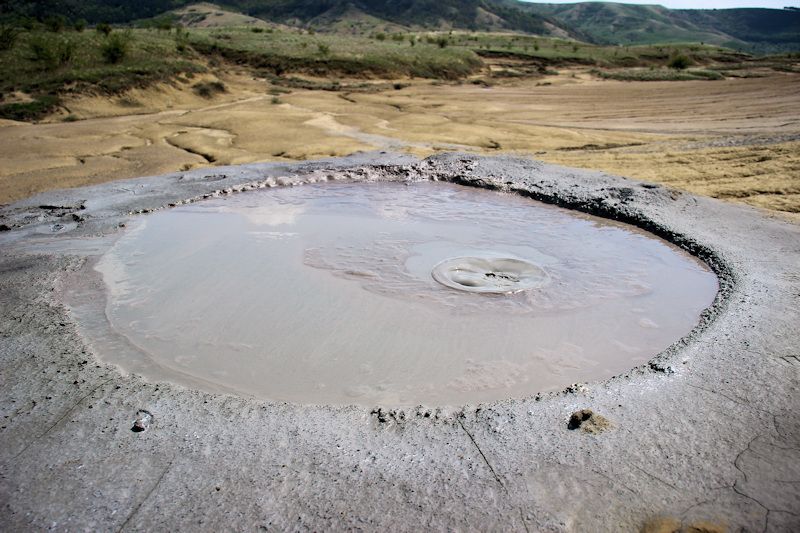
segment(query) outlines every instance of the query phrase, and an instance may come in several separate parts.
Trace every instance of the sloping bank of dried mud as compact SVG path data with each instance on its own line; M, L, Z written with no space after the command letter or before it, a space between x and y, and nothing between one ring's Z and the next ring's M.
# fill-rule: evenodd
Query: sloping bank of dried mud
M421 161L407 156L382 153L297 165L269 164L207 169L44 194L0 209L0 301L3 305L0 320L0 496L2 529L183 530L469 529L634 531L656 523L784 532L800 527L799 339L800 227L763 216L756 210L594 172L552 166L533 161L448 154ZM435 179L514 191L545 201L634 223L681 245L706 260L720 277L720 295L691 334L644 366L604 382L570 386L562 392L478 406L400 410L278 404L199 392L164 383L148 383L103 364L82 340L59 295L62 281L102 245L83 246L81 236L111 235L130 217L208 195L228 194L264 185L334 179L373 180ZM140 408L154 414L148 431L130 431ZM570 421L571 413L587 408L597 414L576 430L586 413Z

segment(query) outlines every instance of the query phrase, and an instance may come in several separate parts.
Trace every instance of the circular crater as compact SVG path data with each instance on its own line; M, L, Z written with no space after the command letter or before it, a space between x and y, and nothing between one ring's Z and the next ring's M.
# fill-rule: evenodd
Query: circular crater
M717 278L702 262L671 244L634 227L539 203L516 195L435 182L412 183L311 183L298 187L276 187L185 205L137 218L94 266L104 296L83 297L89 307L105 301L93 320L80 320L87 335L107 361L153 380L167 380L202 389L305 404L458 405L527 396L581 382L602 380L644 363L690 331L717 294Z
M444 286L463 291L477 293L500 294L511 294L539 287L547 283L548 279L546 272L541 268L527 261L511 257L477 257L473 256L447 259L436 265L432 271L432 277Z

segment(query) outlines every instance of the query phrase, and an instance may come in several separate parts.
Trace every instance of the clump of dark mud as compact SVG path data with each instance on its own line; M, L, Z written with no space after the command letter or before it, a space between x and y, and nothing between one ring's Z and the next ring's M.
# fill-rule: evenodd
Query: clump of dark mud
M601 415L595 413L590 409L583 409L573 413L570 418L567 426L569 430L575 430L579 429L585 433L594 434L600 433L613 427L613 424L606 418Z

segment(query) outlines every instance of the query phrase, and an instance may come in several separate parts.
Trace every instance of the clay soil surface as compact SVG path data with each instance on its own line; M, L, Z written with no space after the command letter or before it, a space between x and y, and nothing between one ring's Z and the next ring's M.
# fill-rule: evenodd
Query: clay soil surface
M699 194L752 204L800 221L800 79L797 74L773 73L757 78L680 82L625 82L598 80L581 71L565 71L549 78L498 83L492 86L411 81L392 89L376 91L279 90L245 72L230 72L220 77L228 90L209 99L196 95L190 88L198 79L132 91L117 97L83 97L70 101L61 113L35 125L0 120L0 203L8 203L42 191L207 166L267 161L291 161L346 155L358 151L381 150L405 151L419 156L453 150L524 155L549 162L592 169L665 184Z

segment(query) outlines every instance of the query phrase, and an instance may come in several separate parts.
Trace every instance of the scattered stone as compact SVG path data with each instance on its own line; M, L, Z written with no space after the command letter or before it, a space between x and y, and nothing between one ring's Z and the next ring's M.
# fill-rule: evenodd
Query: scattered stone
M609 420L601 415L595 413L590 409L583 409L573 413L569 420L567 428L571 430L581 429L584 433L596 434L611 428L612 424Z
M589 391L588 387L583 383L573 383L564 389L564 393L569 394L584 393Z
M149 411L143 410L139 410L136 414L136 418L130 431L137 432L142 432L147 430L153 419L152 415Z
M659 373L672 374L676 371L672 367L663 363L655 361L651 361L648 366L653 371Z

